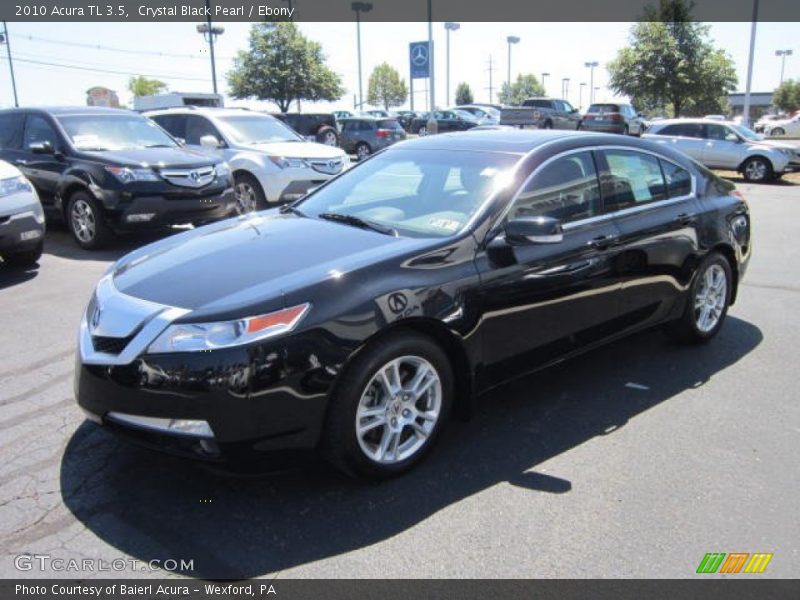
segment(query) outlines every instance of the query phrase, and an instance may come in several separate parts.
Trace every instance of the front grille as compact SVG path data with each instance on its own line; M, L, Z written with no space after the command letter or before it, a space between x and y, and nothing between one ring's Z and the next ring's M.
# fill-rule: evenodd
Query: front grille
M341 171L344 165L344 160L340 158L339 159L321 160L310 160L309 163L315 171L331 175L335 175Z
M215 170L213 166L192 169L165 169L160 172L161 176L170 183L177 186L197 188L205 186L212 182L215 176Z
M108 354L117 355L122 352L135 335L136 334L123 338L115 337L93 336L91 338L94 351Z

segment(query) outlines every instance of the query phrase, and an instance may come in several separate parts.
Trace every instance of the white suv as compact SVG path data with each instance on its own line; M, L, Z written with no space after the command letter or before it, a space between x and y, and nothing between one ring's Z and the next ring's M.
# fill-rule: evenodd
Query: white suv
M747 128L732 122L720 121L708 119L673 119L654 122L643 137L657 142L666 144L683 152L709 168L739 171L747 181L764 182L780 176L792 167L800 164L800 149L787 144L766 140L760 135Z
M232 170L239 211L243 213L263 209L271 205L293 201L305 195L309 189L318 186L349 167L349 157L339 148L307 141L279 120L266 114L239 109L183 107L144 113L174 137L183 141L188 147L225 158Z

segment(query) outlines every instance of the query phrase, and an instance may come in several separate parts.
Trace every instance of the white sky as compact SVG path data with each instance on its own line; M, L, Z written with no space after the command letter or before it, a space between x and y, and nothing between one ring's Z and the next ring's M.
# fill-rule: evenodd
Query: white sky
M154 76L167 82L172 91L212 92L207 47L192 23L119 23L9 23L20 105L85 104L85 90L98 84L117 90L123 103L128 102L127 73ZM512 49L512 79L519 73L551 73L546 82L548 94L560 96L562 78L570 77L569 100L578 106L578 82L587 82L582 103L586 107L589 74L583 63L594 60L602 64L595 72L595 86L600 86L596 101L610 100L604 66L627 41L630 23L461 23L461 29L451 34L451 100L457 83L465 80L472 88L477 101L489 101L489 56L495 65L493 80L495 93L507 75L507 35L518 35L522 41ZM303 104L303 110L351 109L358 89L355 23L299 23L304 34L322 44L329 66L341 75L348 93L337 103ZM368 76L374 66L386 60L408 79L408 42L427 39L427 23L373 23L362 21L363 82L365 98ZM800 22L758 24L752 91L772 91L780 80L780 59L774 55L776 49L794 48L795 54L786 59L785 78L800 78ZM734 58L739 78L739 91L744 91L750 30L750 23L711 23L711 38ZM223 93L227 88L225 75L237 50L247 48L249 23L224 23L226 30L216 46L218 82ZM442 23L434 24L437 105L445 106L445 31ZM5 47L0 46L0 106L12 106L13 98ZM116 74L32 64L22 60L68 64L124 72ZM29 37L130 50L124 52L51 43ZM425 80L416 80L415 108L423 109ZM247 103L230 100L227 105L246 105L276 110L271 103ZM147 55L143 51L188 55L181 57Z

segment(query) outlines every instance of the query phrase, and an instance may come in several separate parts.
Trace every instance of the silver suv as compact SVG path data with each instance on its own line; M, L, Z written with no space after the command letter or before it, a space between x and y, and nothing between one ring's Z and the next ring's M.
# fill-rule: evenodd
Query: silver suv
M673 119L654 122L643 136L655 142L663 143L682 151L708 168L732 170L741 173L747 181L764 182L778 177L795 165L800 166L800 150L787 144L764 139L753 131L736 123L705 119Z
M350 164L349 157L339 148L307 141L281 121L266 114L239 109L185 107L144 113L175 137L181 139L189 147L224 158L229 164L233 173L234 187L240 212L259 210L274 204L293 201L305 195L309 189L318 186L347 168Z

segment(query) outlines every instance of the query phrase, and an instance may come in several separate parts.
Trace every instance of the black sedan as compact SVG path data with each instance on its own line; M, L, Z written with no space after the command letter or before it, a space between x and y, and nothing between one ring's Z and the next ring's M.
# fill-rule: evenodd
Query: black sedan
M446 111L435 111L434 115L437 123L437 133L444 133L460 131L465 131L479 125L479 120L473 115L465 111L455 110L448 110ZM430 113L420 113L414 118L410 120L410 132L423 136L428 135L428 122Z
M388 147L291 205L212 224L143 247L118 261L99 282L81 323L76 384L77 400L95 422L161 448L231 465L253 456L282 467L298 456L318 452L350 474L384 478L409 469L429 451L451 414L469 417L478 394L521 373L533 371L644 328L665 324L677 338L694 343L707 342L719 332L751 255L750 219L747 204L732 186L682 154L646 141L580 132L488 130L423 138Z

